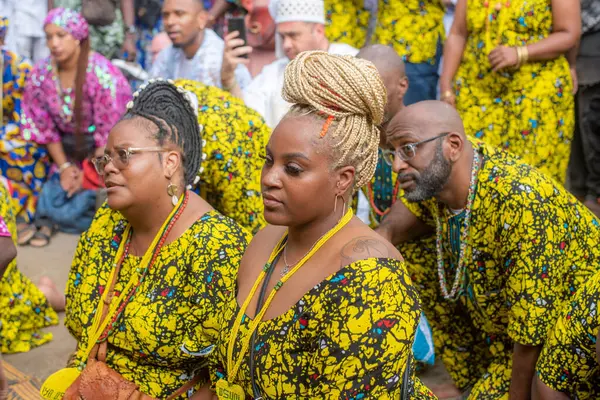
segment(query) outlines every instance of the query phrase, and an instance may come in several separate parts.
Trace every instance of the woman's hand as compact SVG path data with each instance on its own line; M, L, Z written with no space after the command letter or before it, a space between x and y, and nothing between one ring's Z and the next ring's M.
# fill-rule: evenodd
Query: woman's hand
M571 66L570 68L570 72L572 80L573 86L572 93L575 94L577 93L578 89L578 78L577 71L575 66Z
M453 86L452 83L440 81L440 100L447 103L448 104L455 108L456 106L456 97L453 90Z
M72 197L75 193L81 189L83 182L83 175L81 171L75 166L69 166L60 173L60 182L61 186L67 193L68 197Z
M516 47L499 46L492 50L488 56L488 59L493 70L494 73L504 68L517 66L518 62L518 58L517 51Z

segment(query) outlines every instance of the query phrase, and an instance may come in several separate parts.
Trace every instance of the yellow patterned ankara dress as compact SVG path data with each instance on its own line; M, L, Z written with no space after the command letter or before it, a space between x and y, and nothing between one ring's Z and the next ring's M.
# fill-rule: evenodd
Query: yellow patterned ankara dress
M434 64L438 43L444 36L443 18L445 11L441 0L379 0L378 17L374 35L373 42L392 46L404 61L416 64L421 63L427 63Z
M221 327L216 320L224 302L234 290L230 283L235 280L241 258L250 238L249 234L235 222L213 210L203 215L177 239L163 246L154 264L137 290L120 315L108 337L107 364L126 379L139 385L141 392L159 399L164 399L198 374L207 382L206 356L215 346L216 332ZM78 349L70 366L82 367L88 359L83 354L88 341L88 331L109 276L117 250L127 224L120 213L112 210L105 205L97 213L89 230L82 235L75 254L67 285L67 301L65 325L78 342ZM123 261L114 293L120 293L133 275L138 273L142 258L130 254Z
M359 49L363 47L366 41L370 15L369 11L364 8L364 0L325 0L326 36L331 43L344 43Z
M340 399L353 398L398 399L401 393L402 379L411 350L420 313L418 297L402 262L392 259L370 258L349 264L327 278L305 294L295 305L282 315L262 322L256 332L254 364L256 390L265 398L312 399ZM219 345L215 351L211 376L213 383L226 377L227 346L239 309L236 294L232 293L222 314ZM248 396L254 393L250 377L249 354L245 356L235 382L240 385ZM411 399L436 399L434 395L413 375L409 390ZM252 319L244 317L238 337L247 333ZM233 358L240 352L241 343L238 339L234 347Z
M58 323L58 316L50 306L42 292L26 277L17 268L17 263L15 259L8 267L0 281L0 353L9 353L26 352L33 348L48 342L52 340L52 333L41 333L41 329ZM10 198L3 179L0 179L0 220L4 220L16 246L16 230L15 215Z
M202 126L203 152L202 172L200 174L200 195L222 214L231 218L253 233L266 225L264 218L260 181L264 153L271 131L259 114L245 105L243 101L220 89L190 80L177 80L175 84L195 94L199 101L198 122Z
M492 73L487 55L498 45L511 46L522 46L535 43L549 36L553 25L551 0L526 0L496 1L469 0L467 14L468 37L461 65L455 77L456 103L468 134L478 138L493 146L505 149L521 158L561 184L565 182L575 119L571 79L567 60L562 56L552 60L527 63L517 70L508 69ZM496 3L503 5L497 11Z

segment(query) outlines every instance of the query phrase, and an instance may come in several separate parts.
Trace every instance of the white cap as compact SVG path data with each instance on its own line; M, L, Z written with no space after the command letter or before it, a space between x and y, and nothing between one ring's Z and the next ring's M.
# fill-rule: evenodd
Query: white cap
M325 24L325 9L323 0L270 0L269 9L271 15L276 24L287 22L308 22L312 23Z

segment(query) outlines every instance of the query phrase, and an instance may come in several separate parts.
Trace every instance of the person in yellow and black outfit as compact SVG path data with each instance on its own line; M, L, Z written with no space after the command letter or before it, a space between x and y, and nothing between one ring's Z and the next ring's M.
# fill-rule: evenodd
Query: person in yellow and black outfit
M224 215L228 216L253 233L265 226L260 188L260 175L263 163L264 149L272 131L257 112L246 106L242 100L218 88L187 80L176 80L175 85L193 93L198 101L198 122L202 128L203 148L203 162L197 182L201 196Z
M556 320L560 309L583 282L598 270L600 258L600 225L589 210L553 180L508 154L466 136L462 122L454 108L442 102L428 101L409 106L394 117L387 130L390 149L383 153L392 163L405 195L400 202L396 202L377 230L395 244L434 233L436 238L434 259L412 266L412 270L424 269L413 276L421 296L436 338L436 353L440 355L456 385L472 399L501 399L509 394L529 396L537 359L548 332Z

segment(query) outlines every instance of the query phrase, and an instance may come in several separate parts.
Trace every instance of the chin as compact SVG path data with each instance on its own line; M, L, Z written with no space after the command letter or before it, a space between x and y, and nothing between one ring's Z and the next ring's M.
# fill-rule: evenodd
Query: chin
M131 202L121 196L117 194L108 194L107 197L106 201L109 207L113 210L117 211L121 211L125 209L131 205Z
M269 225L282 226L289 226L290 222L290 216L286 213L279 210L270 210L265 207L264 213L264 217L266 221Z

